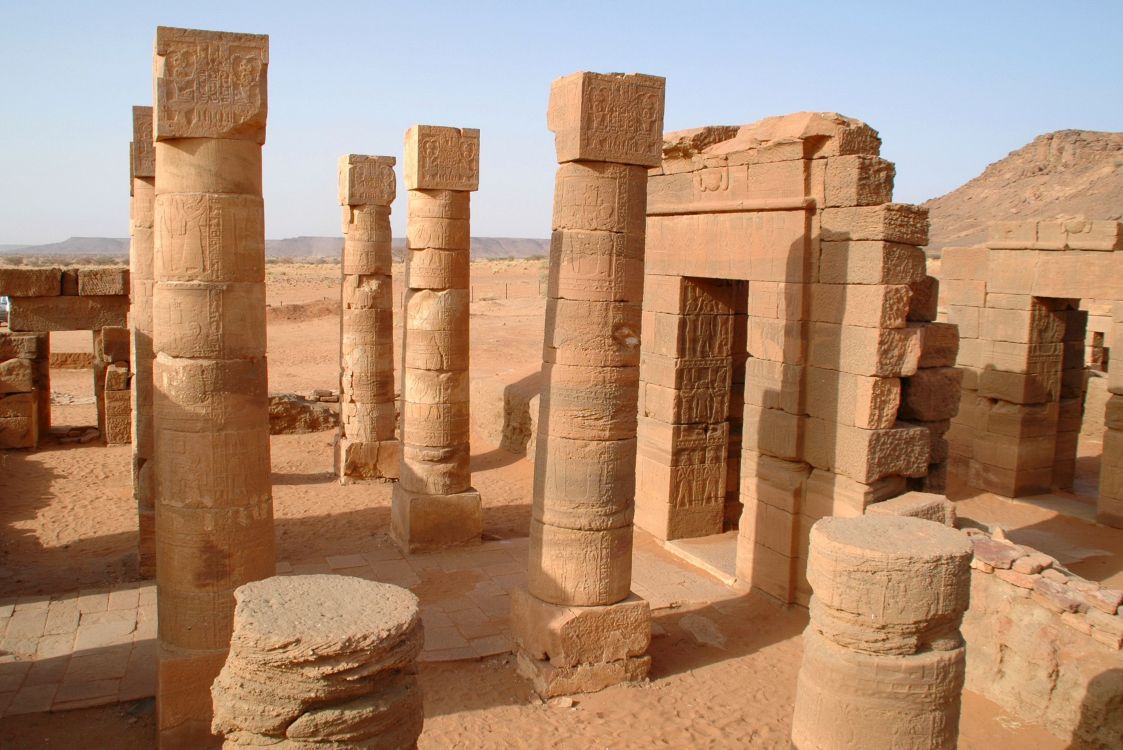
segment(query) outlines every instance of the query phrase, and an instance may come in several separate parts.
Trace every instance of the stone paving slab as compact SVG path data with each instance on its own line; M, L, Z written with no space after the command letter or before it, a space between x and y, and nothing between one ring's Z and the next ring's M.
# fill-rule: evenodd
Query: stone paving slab
M0 716L82 708L136 700L154 695L156 676L156 602L154 582L139 582L58 594L0 599ZM358 553L314 557L277 563L277 574L335 573L395 584L413 590L421 601L421 614L425 627L425 646L419 660L429 662L477 659L510 651L510 591L525 586L528 550L527 538L491 541L471 547L410 556L405 556L386 539L379 545ZM633 560L633 589L657 610L691 603L723 601L739 595L723 583L668 553L651 536L636 530Z

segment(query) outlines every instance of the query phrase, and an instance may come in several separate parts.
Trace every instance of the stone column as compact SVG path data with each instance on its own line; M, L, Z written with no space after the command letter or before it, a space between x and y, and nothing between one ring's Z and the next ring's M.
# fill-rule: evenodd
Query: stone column
M130 321L132 368L132 462L133 492L137 507L139 524L138 571L142 577L150 578L155 575L155 500L153 492L152 466L149 462L153 454L152 391L152 298L154 286L153 253L153 223L155 176L152 107L134 106L132 110L133 122L133 139L130 145Z
M235 589L244 583L270 577L276 568L270 476L264 268L264 215L261 188L261 146L265 140L268 37L159 27L156 35L154 129L157 182L154 215L153 382L158 630L157 724L160 749L215 747L219 741L210 734L212 714L209 688L225 661L232 631Z
M338 575L278 576L238 588L235 622L229 658L212 688L215 731L226 737L226 747L331 748L375 748L393 750L415 749L423 724L422 696L417 683L415 662L424 642L417 596L397 586Z
M392 535L400 546L409 552L479 542L482 529L481 497L471 486L469 435L469 330L470 194L479 187L479 130L419 125L408 129L405 139L405 181L408 191L406 286L404 312L402 398L402 456L399 482L394 489L392 501Z
M393 307L390 208L396 192L395 158L387 156L348 155L339 159L339 187L343 216L344 247L342 256L340 385L341 425L335 448L336 469L340 479L397 479L401 448L395 436L396 422L393 349Z
M1108 389L1110 396L1105 409L1105 427L1100 478L1100 495L1097 502L1097 521L1102 524L1123 529L1123 302L1114 302L1112 309L1112 323L1109 341L1115 357L1108 365Z
M811 529L808 576L813 592L810 604L810 623L803 635L804 656L798 679L791 744L797 750L834 750L845 748L868 750L951 750L957 745L961 692L964 680L965 648L958 628L969 599L972 546L967 538L948 526L917 518L886 516L820 519Z
M553 82L547 122L555 134L558 159L543 360L543 382L537 443L527 592L515 592L512 625L521 673L531 679L540 695L595 691L614 683L646 678L649 668L650 613L647 602L630 593L632 536L635 489L636 427L647 168L661 163L664 80L655 76L577 73Z

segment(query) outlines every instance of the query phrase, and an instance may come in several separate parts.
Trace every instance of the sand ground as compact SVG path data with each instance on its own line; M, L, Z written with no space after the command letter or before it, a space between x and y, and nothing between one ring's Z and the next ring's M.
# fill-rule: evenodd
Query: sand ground
M541 703L514 673L508 657L421 666L427 718L421 748L538 748L556 745L578 748L786 748L806 611L748 596L718 605L655 612L658 634L652 645L653 680L645 686L620 686L579 698L569 707ZM38 452L0 455L0 595L52 593L134 579L135 533L128 446L79 450L51 444ZM386 534L389 516L389 484L339 485L332 472L331 432L273 437L272 457L279 558L285 560L321 554L347 554ZM287 393L338 387L337 266L269 266L269 332L270 390ZM543 261L495 261L473 264L472 378L511 383L538 367L545 305L537 295L546 269ZM0 719L0 748L47 747L145 748L155 746L151 700L132 704ZM476 437L473 443L474 484L484 496L484 535L495 538L527 535L532 468L529 462ZM965 693L960 748L980 750L1007 747L1058 749L1068 744L1011 717L979 695ZM89 370L53 371L52 389L61 394L52 418L57 425L93 424L92 386ZM1018 514L1017 523L1040 530L1069 523L1047 509L1035 508ZM1102 534L1088 544L1105 553L1088 559L1120 560L1120 535ZM56 351L89 347L89 334L59 334L51 342ZM1082 574L1107 580L1119 574L1111 563L1088 563ZM973 515L1001 517L1003 509L985 498L972 500ZM473 409L491 409L502 420L498 405L473 404Z

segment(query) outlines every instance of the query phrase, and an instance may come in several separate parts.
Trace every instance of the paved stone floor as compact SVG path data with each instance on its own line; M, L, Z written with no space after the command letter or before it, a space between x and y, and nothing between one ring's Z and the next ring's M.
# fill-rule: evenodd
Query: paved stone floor
M0 716L88 707L145 698L154 694L156 658L156 589L151 582L121 584L110 588L0 600ZM528 539L493 540L476 547L404 557L382 537L361 553L279 562L278 574L336 573L382 581L409 588L419 596L425 629L425 645L421 661L475 659L509 651L509 591L525 586ZM633 590L656 610L688 603L722 601L738 594L711 576L668 553L649 536L637 530L633 564Z

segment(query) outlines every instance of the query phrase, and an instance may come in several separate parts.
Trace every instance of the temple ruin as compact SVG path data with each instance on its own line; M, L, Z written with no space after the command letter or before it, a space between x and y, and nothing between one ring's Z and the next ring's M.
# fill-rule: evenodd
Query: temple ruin
M550 253L533 300L474 295L470 201L480 186L480 130L420 124L406 130L401 164L407 194L404 270L396 269L390 219L397 193L397 156L348 154L338 160L341 267L317 313L327 323L288 364L303 368L324 351L339 392L318 389L316 427L270 442L268 365L289 353L268 345L262 154L267 122L268 36L158 27L153 61L154 105L132 108L129 268L0 268L0 293L12 301L0 344L0 461L32 503L69 478L45 469L51 425L51 332L92 331L93 409L106 454L131 458L129 477L94 496L109 515L118 488L136 501L136 529L93 542L13 524L13 540L44 555L90 554L107 588L0 598L0 716L155 699L155 743L163 750L227 747L410 747L450 713L479 741L499 726L480 714L531 712L561 746L624 694L671 714L702 711L692 697L660 690L679 677L697 687L726 661L746 660L786 712L758 739L713 725L709 737L798 748L956 748L966 690L1002 708L1002 740L1031 722L1078 747L1110 747L1123 733L1123 591L1105 582L1118 573L1107 549L1123 526L1123 370L1110 361L1123 347L1123 222L1044 217L992 225L987 243L929 257L927 209L893 201L895 169L871 126L840 114L811 112L663 133L667 80L657 75L577 72L552 82L546 119L556 147ZM483 406L471 376L533 391L533 465L501 444L483 449L472 413ZM483 342L471 326L512 309L537 327ZM472 352L518 359L516 340L542 346L519 381L517 361L483 374ZM1056 517L1007 529L1006 518L1057 506ZM126 571L112 552L124 537L137 566ZM463 695L429 706L454 677ZM304 517L292 509L309 496L326 508ZM732 695L722 718L732 720L748 696ZM1098 475L1094 510L1088 495L1090 465ZM1090 433L1101 454L1080 453Z

